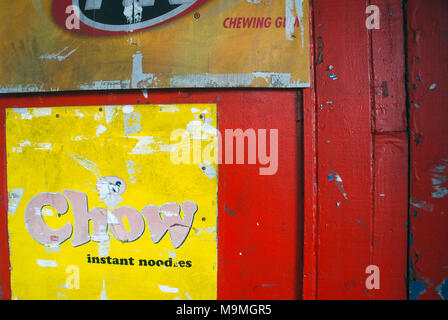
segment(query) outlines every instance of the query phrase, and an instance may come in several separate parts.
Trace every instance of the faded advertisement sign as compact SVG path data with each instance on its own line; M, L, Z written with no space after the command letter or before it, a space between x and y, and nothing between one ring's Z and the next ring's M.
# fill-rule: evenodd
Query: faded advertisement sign
M309 49L308 0L107 0L27 0L21 1L5 0L0 3L0 92L21 92L145 88L236 87L264 87L293 88L309 86Z
M217 299L217 154L216 105L188 105L134 105L7 109L7 180L9 194L8 221L10 247L12 299Z

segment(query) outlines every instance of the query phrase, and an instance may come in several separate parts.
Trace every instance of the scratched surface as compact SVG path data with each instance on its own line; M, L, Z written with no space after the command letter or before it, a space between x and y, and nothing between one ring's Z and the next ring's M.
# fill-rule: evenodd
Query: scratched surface
M447 62L448 44L448 3L444 1L419 1L410 0L407 5L408 23L408 45L410 122L410 144L411 160L410 203L409 214L410 218L409 299L448 299L448 179L448 143L446 126L448 117L447 102L448 98L447 79L448 66Z
M194 147L183 137L172 138L171 133L177 129L195 134L199 143L191 153L202 153L206 146L216 142L216 106L212 104L170 105L114 105L91 107L24 108L6 110L9 210L8 217L11 270L12 299L216 299L217 291L217 166L213 167L213 175L205 175L198 162L174 164L172 155ZM149 205L161 206L172 203L182 204L182 219L172 225L159 242L154 237L157 233L157 210L151 218ZM80 216L82 205L92 211L107 213L107 231L100 234L96 225L91 220L87 242L76 242L84 228L74 220ZM56 193L69 200L67 212L59 214L50 206L31 206L42 192L47 202ZM61 234L49 233L49 242L34 240L47 231L36 222L40 217L53 230L63 228L68 222L74 227L68 239L60 244ZM175 242L181 228L188 227L188 209L183 204L186 200L193 202L198 206L184 243ZM139 266L139 259L170 261L179 267L172 267L169 263L159 266ZM167 206L158 211L165 221L176 213ZM133 258L135 265L113 264L113 258ZM88 256L93 257L105 257L107 264L89 264ZM74 191L84 194L86 198L75 202Z
M5 0L0 2L0 92L28 92L107 89L201 87L308 87L309 81L308 0L267 1L209 0L194 10L180 17L156 27L132 33L102 36L79 34L64 29L64 20L69 18L63 7L57 15L63 26L55 23L50 0L24 1ZM108 5L108 1L102 1L101 11ZM143 11L153 10L151 6L145 6ZM69 0L62 0L58 2L70 4ZM286 19L294 23L286 23Z

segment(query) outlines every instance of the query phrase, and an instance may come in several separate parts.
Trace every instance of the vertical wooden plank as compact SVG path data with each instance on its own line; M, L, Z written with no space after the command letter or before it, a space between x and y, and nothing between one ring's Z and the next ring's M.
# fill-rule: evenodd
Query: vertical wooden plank
M373 251L372 265L378 266L380 273L380 289L369 290L369 298L374 299L406 299L407 295L406 275L407 261L407 230L408 168L408 136L406 132L375 134L375 179L374 202L373 237L372 241Z
M313 41L310 41L310 64L311 68L310 73L310 88L303 90L303 158L304 168L303 172L304 178L304 203L303 268L303 289L302 298L305 300L313 300L317 298L317 215L318 211L317 204L317 129L316 123L317 117L315 78L315 65L319 54ZM309 16L310 18L310 39L314 39L313 1L311 0L309 4L310 12Z
M316 0L314 6L315 43L320 47L316 70L318 117L318 188L319 192L318 241L318 299L368 299L368 294L365 284L365 268L372 263L371 245L373 204L373 145L371 108L370 49L370 39L365 24L367 1L351 0L332 2Z
M299 278L301 271L301 223L301 190L300 155L297 144L302 138L297 129L297 93L293 91L267 91L263 92L245 91L223 99L232 98L230 102L224 100L218 115L220 132L224 134L226 129L278 129L278 172L273 176L264 176L259 174L259 166L247 165L233 165L225 163L219 166L219 190L218 255L219 259L218 278L218 298L223 299L296 299L300 297ZM223 160L228 149L223 148ZM228 141L223 137L223 146Z
M410 299L448 299L448 173L448 134L447 130L448 110L447 106L448 96L448 2L443 0L424 1L407 0L407 33L409 74L408 85L410 108L410 154L411 162L410 211L410 244L409 295Z
M408 144L406 108L405 69L405 52L403 6L401 0L376 0L369 3L378 7L380 17L379 29L370 30L372 52L373 86L372 95L374 102L374 194L374 210L372 218L372 247L373 253L372 264L378 266L380 273L380 290L369 290L370 299L406 299L407 233L408 207L407 203L408 193Z
M374 113L375 121L375 132L403 132L407 129L406 108L405 67L405 51L403 9L401 0L375 0L370 3L378 7L380 16L380 29L371 29L372 47L372 54L375 109Z
M8 229L7 225L8 203L8 196L6 180L7 179L6 168L6 139L5 116L5 109L0 108L0 155L1 159L0 172L0 299L5 300L9 300L11 297L10 272L9 246L8 241Z
M317 297L321 299L402 299L406 297L406 267L407 174L406 93L404 83L404 50L403 17L401 2L393 0L328 2L315 0L313 4L314 8L315 86L317 93L317 150L318 200ZM366 268L370 265L376 265L382 273L380 290L369 290L366 285ZM380 30L369 30L366 26L368 5L376 5L380 11Z

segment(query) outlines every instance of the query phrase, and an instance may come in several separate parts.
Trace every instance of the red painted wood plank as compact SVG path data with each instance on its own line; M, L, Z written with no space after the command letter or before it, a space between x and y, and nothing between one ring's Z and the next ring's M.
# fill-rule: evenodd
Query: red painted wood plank
M0 155L1 159L0 172L0 299L4 300L8 300L11 298L10 277L10 268L9 251L7 222L8 208L8 196L6 180L7 176L6 171L6 139L5 116L5 110L0 107Z
M314 1L315 39L320 56L316 64L316 78L318 109L318 209L318 299L368 299L368 293L365 286L365 268L373 262L371 249L373 201L372 193L373 179L373 145L371 108L370 55L368 49L370 45L369 35L365 25L367 1L351 0L330 2L321 0Z
M302 198L300 184L301 178L298 145L301 140L297 126L297 94L293 91L279 91L266 93L244 92L237 95L238 99L219 109L219 130L224 133L227 128L256 129L279 129L278 173L272 176L260 176L257 166L224 164L219 166L219 214L218 253L219 259L218 294L220 299L296 299L300 296L299 285L301 234L300 207Z
M317 297L323 299L401 299L406 297L406 247L407 233L405 226L407 215L407 149L405 108L403 19L401 2L393 0L333 2L314 0L315 87L317 91L318 123L317 151L318 199L318 233L317 264L318 274ZM366 286L366 266L377 264L383 272L383 289L370 291ZM381 30L368 30L366 26L366 7L372 4L378 5L381 13Z
M448 185L447 181L448 171L448 133L446 128L448 119L448 62L448 2L441 0L426 1L408 0L407 7L408 52L409 79L408 86L410 105L410 155L411 159L410 222L410 290L409 294L411 299L448 299Z
M373 257L372 264L378 266L380 273L380 290L369 290L369 298L374 299L407 299L407 291L406 275L407 263L407 233L408 207L407 203L408 197L408 133L377 134L374 141L375 149L375 179L373 229Z
M313 300L317 298L317 194L317 113L315 79L315 70L314 66L317 60L318 54L313 41L310 41L310 64L311 68L310 73L310 88L303 90L303 160L304 168L303 172L304 178L304 201L303 258L303 279L302 298L305 300ZM313 1L310 1L309 5L310 29L310 39L314 39Z
M380 11L380 29L372 29L371 33L372 45L372 57L374 82L375 118L375 132L393 132L404 131L407 129L406 108L406 96L405 79L404 28L402 0L376 0L371 2L372 5L376 5Z

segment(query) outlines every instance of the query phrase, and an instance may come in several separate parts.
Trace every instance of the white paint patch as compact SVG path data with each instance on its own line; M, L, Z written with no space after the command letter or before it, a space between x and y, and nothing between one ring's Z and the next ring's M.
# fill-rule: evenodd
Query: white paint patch
M61 247L58 245L45 245L44 248L45 252L48 253L52 253L61 252Z
M185 294L189 300L193 300L192 299L188 293L189 292L185 292Z
M58 267L58 265L56 261L52 260L43 260L37 259L36 261L39 266L42 267Z
M28 108L13 108L14 113L19 114L20 114L22 120L23 119L32 119L33 117L33 116L30 112Z
M285 26L286 38L288 40L294 40L293 34L295 33L295 25L296 19L299 21L301 34L301 43L302 49L304 46L304 27L303 20L304 16L303 7L303 0L285 0L285 4L286 22Z
M78 141L87 140L89 139L83 136L77 136L74 138L72 138L72 141Z
M437 86L437 84L436 83L432 83L429 88L429 90L434 90Z
M334 178L335 183L338 188L346 200L348 200L348 197L344 189L343 182L343 181L339 174L333 170Z
M207 161L205 161L199 165L199 167L202 171L209 179L213 179L216 175L216 171L214 167L210 164L210 162L206 160Z
M104 106L106 120L106 124L108 124L114 120L119 114L119 108L121 107L113 106Z
M148 87L154 84L158 81L157 77L153 74L147 74L143 72L143 56L141 52L137 51L133 56L133 60L132 79L131 84L132 88L143 88Z
M39 88L37 85L31 84L29 84L24 86L20 85L18 86L0 87L0 93L15 93L19 92L23 93L30 92L38 92L45 91L43 86L42 84ZM48 91L59 91L59 88L55 89L51 89Z
M196 235L201 235L202 233L211 234L216 234L217 232L217 228L215 227L210 227L208 228L196 229L194 230Z
M100 300L108 300L107 295L105 283L105 280L103 280L103 286L102 290L100 294Z
M51 208L43 207L45 208L42 208L41 212L42 216L52 216L54 215L53 210L49 209Z
M62 61L66 59L70 56L75 52L77 51L79 47L69 51L69 46L67 46L57 53L41 55L40 58L40 59L45 60L55 60ZM65 55L62 53L66 53Z
M52 144L50 143L35 143L34 146L35 146L34 149L39 150L52 150Z
M125 184L124 180L118 177L110 176L106 176L108 177L103 177L98 180L96 184L97 189L99 196L100 201L102 201L106 204L107 208L111 210L117 206L122 200L121 194L125 192L126 188L126 184Z
M145 98L148 98L148 91L145 89L144 90L143 88L142 93Z
M201 87L246 87L251 86L256 79L263 78L268 83L267 87L290 88L301 88L310 86L309 82L305 83L300 81L292 81L292 75L287 73L263 72L252 72L254 73L228 74L213 74L207 73L201 74L179 75L175 75L170 78L170 87L178 88ZM260 85L256 85L256 87L260 87Z
M140 112L132 112L130 108L129 107L126 111L129 113L123 112L123 118L124 134L126 135L130 135L136 133L141 132L142 128L141 121L141 116Z
M132 137L139 139L139 140L135 146L130 154L140 154L140 155L153 153L155 151L153 148L153 144L155 144L155 140L154 137L150 136L145 136L141 137Z
M166 285L159 285L159 289L163 292L168 293L179 293L179 289L177 288L173 288Z
M24 193L25 189L21 188L17 188L19 189L12 189L12 191L8 193L8 213L14 215L19 205Z
M77 116L81 118L83 118L85 116L79 109L75 109L74 111L76 115Z
M170 113L179 112L179 108L175 105L159 105L159 111L162 112L168 112Z
M92 84L84 84L80 85L80 89L85 90L104 90L125 89L130 89L130 80L101 80L99 81L93 81Z
M71 158L72 157L75 160L82 166L86 169L90 171L99 179L101 178L101 174L98 165L97 165L93 162L81 156L72 154L69 154Z
M128 160L126 165L127 167L127 171L129 175L129 179L133 184L136 182L141 170L141 169L136 163L131 160Z
M105 126L101 125L100 124L97 128L96 133L97 136L99 136L108 130L107 129Z
M110 245L110 241L100 241L98 245L98 256L101 257L107 257L109 254Z
M123 113L128 114L133 112L134 111L134 107L131 105L124 105L122 109Z
M34 116L37 117L51 116L52 113L52 109L50 108L34 108L33 111Z

